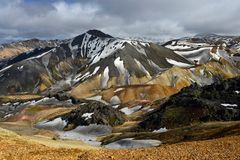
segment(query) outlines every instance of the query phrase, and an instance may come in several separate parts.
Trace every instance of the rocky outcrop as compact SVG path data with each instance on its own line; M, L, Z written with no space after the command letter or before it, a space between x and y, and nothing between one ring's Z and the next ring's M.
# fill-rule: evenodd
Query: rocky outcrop
M115 126L120 125L124 123L124 118L123 113L117 110L110 106L97 101L88 101L88 102L80 104L78 108L72 111L71 112L61 116L62 119L66 121L67 121L67 125L65 126L65 130L70 130L80 125L83 126L93 124L99 124L104 125Z
M235 78L228 80L224 81L220 81L211 85L203 87L196 85L191 86L183 89L177 94L173 96L156 110L153 112L148 114L139 125L144 130L152 130L157 129L162 127L173 128L189 125L195 123L201 122L216 121L223 121L240 120L240 83L240 78Z

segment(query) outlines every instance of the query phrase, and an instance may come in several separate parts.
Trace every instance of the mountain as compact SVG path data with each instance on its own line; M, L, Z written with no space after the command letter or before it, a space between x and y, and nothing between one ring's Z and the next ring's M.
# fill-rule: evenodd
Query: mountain
M20 41L9 43L5 43L0 45L0 60L8 59L12 57L14 57L24 52L27 52L32 50L36 48L54 47L58 45L58 44L62 42L59 40L45 40L33 39L29 39L31 40Z
M3 121L12 122L29 121L34 129L46 129L58 134L59 138L66 138L74 139L79 138L85 142L99 145L98 136L111 136L100 141L106 144L112 142L116 135L116 140L123 138L134 138L135 132L139 132L138 136L144 136L146 132L151 132L162 128L173 129L180 127L188 126L192 123L219 121L239 120L239 109L234 107L232 113L227 107L220 104L232 104L226 98L232 99L237 106L238 92L238 79L229 82L224 80L235 78L240 75L239 37L235 36L202 35L172 40L162 45L149 42L117 38L97 30L90 30L71 39L60 41L54 41L50 44L40 41L33 43L31 39L25 46L29 45L31 49L0 61L0 117ZM218 116L206 118L207 113ZM229 85L231 89L226 92L220 91L226 89ZM149 146L159 144L159 141L155 142ZM93 133L90 137L87 133ZM205 93L209 97L204 97ZM222 98L222 94L227 95ZM216 125L221 129L221 125ZM200 125L200 129L205 128ZM191 89L183 89L187 87ZM233 94L230 90L234 90Z
M135 101L148 100L155 100L166 97L178 92L182 88L194 83L201 85L212 84L217 78L230 78L239 75L239 69L235 66L239 65L238 58L235 58L232 51L228 46L220 45L214 45L206 43L201 43L186 39L182 40L173 40L162 46L153 43L122 39L113 37L97 30L91 30L69 40L64 41L55 47L38 48L32 51L20 55L2 63L3 67L0 72L0 81L2 85L0 87L0 94L19 94L26 93L31 94L54 95L65 90L71 96L78 99L99 96L104 100L109 102L113 99L117 99L123 103L135 103Z
M193 65L190 61L161 46L150 43L126 40L112 37L99 31L91 30L55 47L50 47L41 49L37 49L24 55L25 56L20 55L12 60L14 63L8 61L8 65L1 69L2 75L9 75L4 77L1 82L3 83L7 83L5 89L1 88L2 94L19 92L40 93L46 90L47 88L52 89L64 85L58 83L64 83L70 86L85 82L89 79L99 78L100 80L97 87L100 89L106 89L112 85L123 85L143 83L148 81L161 72L173 66L175 61L189 66ZM25 76L27 77L31 75L32 78L27 80L21 81ZM11 84L10 81L14 81Z

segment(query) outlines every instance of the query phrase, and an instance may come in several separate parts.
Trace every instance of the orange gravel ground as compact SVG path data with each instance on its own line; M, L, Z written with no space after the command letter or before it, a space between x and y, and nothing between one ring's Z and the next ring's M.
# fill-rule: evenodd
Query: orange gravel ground
M115 151L111 150L102 150L94 152L89 151L78 158L81 160L109 160L113 159L118 160L240 160L240 136L234 136L230 137L226 137L212 140L188 142L181 143L169 145L165 145L161 147L142 149L118 150Z
M161 160L159 159L166 160L219 160L240 160L240 136L236 136L226 137L212 140L189 142L187 142L169 145L164 145L160 147L143 149L114 150L104 149L94 149L88 150L65 148L55 148L28 141L27 139L24 139L19 136L10 136L12 135L4 136L0 135L0 159L3 160L69 160Z

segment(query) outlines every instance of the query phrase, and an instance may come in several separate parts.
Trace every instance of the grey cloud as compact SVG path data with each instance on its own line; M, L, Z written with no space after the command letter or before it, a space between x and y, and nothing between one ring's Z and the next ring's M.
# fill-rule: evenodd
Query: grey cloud
M2 0L0 3L0 39L6 39L7 37L20 38L30 38L34 37L45 38L62 38L71 37L93 28L100 29L107 33L117 36L129 36L150 37L162 39L174 38L183 36L187 36L199 33L212 32L222 34L240 34L240 23L238 13L240 9L240 0L234 0L229 1L225 0L181 0L121 0L78 0L70 2L68 1L57 1L49 3L26 3L22 0Z

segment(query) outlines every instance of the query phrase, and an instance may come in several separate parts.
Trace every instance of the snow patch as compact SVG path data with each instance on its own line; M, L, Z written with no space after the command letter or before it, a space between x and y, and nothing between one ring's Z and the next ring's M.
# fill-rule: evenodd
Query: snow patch
M124 74L125 72L124 64L122 60L121 61L119 56L118 58L117 58L114 60L114 64L118 70L120 74Z
M69 42L68 46L72 54L72 59L75 59L76 55L76 50L78 49L78 45L72 46L72 43L74 39L73 39Z
M139 105L131 108L125 107L120 110L122 112L127 115L129 115L140 110L142 107L143 106Z
M206 50L206 51L210 51L211 47L204 47L202 48L188 51L173 51L176 53L183 56L188 55L196 54L196 53Z
M59 138L64 139L76 140L80 140L88 144L90 144L96 146L100 146L101 144L102 143L97 141L97 137L102 136L104 136L109 134L112 132L112 128L109 126L104 125L90 124L92 125L84 126L79 126L76 128L72 130L68 131L57 130L56 132L59 136Z
M114 93L124 90L124 88L119 88L115 90Z
M148 63L159 72L162 71L167 70L163 68L161 68L155 63L153 61L148 59Z
M119 106L120 105L113 105L112 108L117 109Z
M107 38L103 39L99 38L95 38L95 39L88 43L88 56L91 58L92 62L90 65L92 65L100 61L100 60L105 58L112 54L119 49L123 49L125 46L122 44L127 41L125 40L115 39L111 38ZM86 34L86 36L89 36L89 34Z
M141 45L146 46L146 43L141 43L141 45L138 44L138 42L136 42L136 44L134 42L132 46L136 49L138 52L144 55L147 57L147 55L144 48L143 49Z
M8 114L4 116L4 118L8 118L14 115L12 114Z
M161 133L169 131L166 129L166 127L162 128L161 128L157 130L152 131L155 133Z
M101 78L102 78L101 83L101 88L107 88L108 85L107 85L109 78L109 67L106 67L104 70L103 74Z
M225 103L221 104L222 106L227 107L237 107L239 105L235 104L228 104Z
M85 74L81 76L81 73L77 76L74 78L74 82L77 82L81 80L83 81L88 78L91 77L97 73L100 68L100 66L96 66L98 67L95 67L94 71L90 74L90 72L89 71L85 73Z
M148 72L144 66L136 59L133 60L137 63L137 64L141 71L142 70L146 75L150 76L149 72Z
M58 117L60 118L57 118L51 121L43 121L36 124L36 127L39 128L43 128L52 130L54 129L59 130L63 130L63 129L67 124L68 123L64 120L61 119L63 118Z
M132 138L124 138L126 139L119 140L117 141L104 146L104 147L114 149L119 149L136 148L140 148L151 147L158 146L162 143L161 141L148 139L144 140L135 140Z
M7 70L13 66L14 65L10 65L0 70L0 72L2 72L6 70Z
M166 58L167 62L173 65L180 67L185 67L183 68L188 67L192 67L193 65L181 62L176 61L172 59Z
M154 110L155 109L148 109L147 112L150 112Z
M80 117L85 118L85 120L91 119L93 114L95 113L85 113Z
M50 50L41 54L37 56L26 59L27 60L37 59L42 57L47 54L51 52L55 52L56 50L56 48L54 48Z
M22 70L24 66L23 65L19 67L16 68L21 71Z
M174 46L170 45L166 45L165 47L170 49L173 50L180 50L189 49L192 47L185 45L180 45Z

